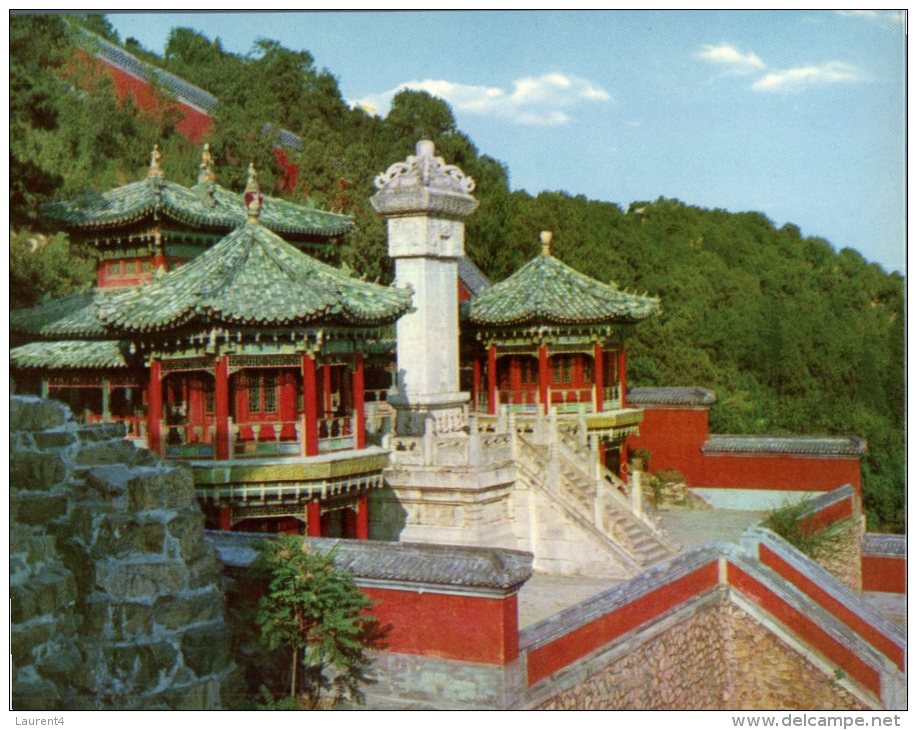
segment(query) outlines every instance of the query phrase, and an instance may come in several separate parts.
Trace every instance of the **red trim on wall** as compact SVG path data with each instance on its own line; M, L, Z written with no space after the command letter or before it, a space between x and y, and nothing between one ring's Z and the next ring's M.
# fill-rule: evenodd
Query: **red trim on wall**
M637 627L718 584L718 565L716 560L694 571L572 631L561 637L528 652L527 659L527 681L530 686L547 677Z
M386 639L388 651L490 664L503 665L518 657L518 608L516 594L500 598L463 596L372 587L361 587L362 591L377 603L372 610L382 626L390 625L391 629Z
M801 526L803 530L810 532L816 532L832 524L852 516L853 512L853 502L852 498L847 498L829 505L824 508L805 517L801 521Z
M827 633L812 620L777 596L768 588L731 563L727 564L728 582L733 586L751 598L809 645L817 650L843 670L851 677L870 690L877 696L881 698L881 678L878 672L869 666L852 651Z
M906 594L907 564L905 557L864 555L861 557L862 587L863 591L874 591Z
M893 661L900 669L904 670L904 653L902 649L883 634L827 593L814 582L805 576L785 561L766 545L759 544L759 560L802 591L817 603L835 616Z

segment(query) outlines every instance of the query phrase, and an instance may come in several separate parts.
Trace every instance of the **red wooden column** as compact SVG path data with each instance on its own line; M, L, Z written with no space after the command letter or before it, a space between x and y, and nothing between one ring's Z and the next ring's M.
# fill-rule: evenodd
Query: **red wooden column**
M626 376L626 354L623 342L618 352L618 370L620 389L621 408L626 407L626 385L627 381Z
M232 531L232 509L231 505L222 505L219 509L219 529L223 531Z
M492 414L496 414L497 386L497 368L496 345L492 343L488 349L488 413Z
M303 419L303 456L310 456L318 454L318 408L316 386L316 368L314 359L308 354L303 354L302 359L303 393L304 408Z
M328 418L331 416L332 408L332 395L331 372L331 365L328 363L324 363L323 368L323 413L322 418Z
M518 357L514 355L510 356L509 371L509 379L510 393L507 399L508 403L518 404L522 402L520 398L521 392L521 365Z
M321 516L320 503L318 499L314 499L307 504L307 535L311 537L321 537Z
M356 539L361 540L369 540L369 505L368 492L362 492L357 499L356 524Z
M544 413L548 413L550 409L550 404L548 401L549 375L548 352L547 345L543 344L539 346L538 354L539 358L539 394L540 400L543 405Z
M280 379L278 412L280 419L284 423L283 430L288 429L286 422L291 422L296 420L296 401L295 371L285 370L280 373Z
M594 343L593 368L593 377L596 390L596 402L597 406L596 410L600 412L604 411L604 353L602 344L599 342Z
M481 382L481 366L480 359L476 356L473 360L473 371L472 394L471 403L472 401L472 410L477 411L478 406Z
M354 424L355 442L355 448L360 449L365 448L365 433L364 380L364 361L361 353L356 353L354 369L352 381L354 416L356 423Z
M150 366L147 400L148 400L148 441L150 450L157 454L162 454L162 438L163 398L161 364L160 360L152 360Z
M230 458L229 400L229 389L228 356L223 355L216 358L215 373L215 428L216 432L215 447L215 458L219 460L225 460Z

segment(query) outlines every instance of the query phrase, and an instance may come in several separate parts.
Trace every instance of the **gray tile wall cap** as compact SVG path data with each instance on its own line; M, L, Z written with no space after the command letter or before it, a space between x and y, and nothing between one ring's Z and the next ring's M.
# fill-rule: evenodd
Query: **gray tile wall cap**
M304 538L308 546L324 553L336 548L335 561L337 566L352 573L358 583L362 581L413 584L456 590L482 589L508 593L521 587L532 575L532 555L526 552L493 548L321 538ZM256 544L271 537L260 533L207 531L206 536L225 565L236 568L250 566L257 556Z
M866 441L859 437L795 436L746 435L712 434L701 449L705 453L777 453L819 455L864 455L867 450Z
M636 405L679 405L700 406L711 405L716 402L716 396L713 390L700 387L633 387L628 390L627 400Z

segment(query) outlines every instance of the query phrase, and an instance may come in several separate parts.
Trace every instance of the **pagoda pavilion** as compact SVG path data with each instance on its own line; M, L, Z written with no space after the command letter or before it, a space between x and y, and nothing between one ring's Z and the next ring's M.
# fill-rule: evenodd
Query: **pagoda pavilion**
M66 401L82 421L125 422L132 437L146 438L141 372L133 372L125 356L130 342L111 339L111 332L99 321L95 310L117 289L149 282L157 271L171 271L199 255L246 221L244 197L217 184L210 145L204 145L197 183L190 189L166 178L162 168L162 156L157 147L152 150L147 177L103 193L87 193L73 200L46 204L41 210L48 220L66 229L74 242L84 245L96 255L96 287L92 292L79 293L32 308L11 313L11 337L14 344L29 343L14 349L12 361L17 387ZM305 252L332 259L337 241L354 228L351 217L318 210L265 196L259 222ZM373 398L382 399L391 379L388 355L367 368Z
M386 459L384 450L367 444L364 407L366 358L391 350L392 324L411 307L410 291L356 280L287 243L265 225L261 216L267 208L252 169L244 196L237 196L243 223L220 241L174 269L159 268L144 284L122 287L107 279L93 293L76 295L17 314L13 319L14 332L36 339L10 351L14 374L36 373L44 396L63 380L75 389L102 391L102 420L121 420L156 453L191 463L198 492L211 525L229 529L254 518L243 528L298 531L305 520L308 533L368 538L367 490L382 485L381 471ZM156 229L152 257L163 235ZM159 167L155 153L151 173ZM110 241L126 240L111 234Z
M542 253L510 276L470 300L467 320L478 346L472 348L472 403L478 412L493 414L504 408L522 415L555 413L562 417L584 419L590 435L597 437L601 461L613 472L622 473L626 470L625 436L636 432L643 411L626 406L626 340L636 324L659 311L658 298L633 294L583 275L551 255L552 232L541 233Z
M98 256L97 285L101 288L133 285L149 280L157 269L170 270L198 255L246 221L242 196L217 184L214 163L208 145L204 145L197 184L189 188L167 179L161 165L162 156L157 145L152 152L148 173L144 179L101 193L88 192L79 198L44 205L41 212L50 222L59 224L69 232L72 240L87 246ZM354 229L352 217L313 209L275 198L265 197L261 217L263 225L304 251L327 258L333 252L335 242Z

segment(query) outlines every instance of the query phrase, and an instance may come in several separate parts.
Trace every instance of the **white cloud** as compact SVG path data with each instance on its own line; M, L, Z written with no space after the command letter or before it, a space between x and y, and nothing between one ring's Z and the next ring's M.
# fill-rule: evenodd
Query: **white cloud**
M520 78L514 81L512 92L496 87L462 84L444 80L430 79L405 82L390 90L355 101L353 105L376 109L386 113L394 96L400 91L406 89L425 91L448 102L456 111L504 119L523 125L559 126L569 122L571 118L565 110L585 102L606 102L612 98L607 91L585 79L560 73L552 73L541 76Z
M903 11L899 10L880 11L878 10L835 10L840 15L851 17L857 17L872 21L881 21L895 23L903 23L905 16Z
M726 67L730 73L749 73L765 68L765 63L753 52L743 53L730 44L724 43L719 45L705 45L695 54L700 58Z
M775 71L767 74L753 84L752 88L757 91L779 91L793 89L797 89L808 86L841 83L854 83L867 81L868 77L864 72L852 65L836 61L832 61L816 66L804 66Z

